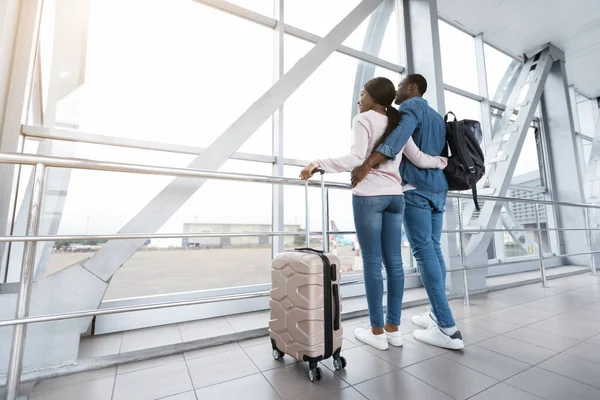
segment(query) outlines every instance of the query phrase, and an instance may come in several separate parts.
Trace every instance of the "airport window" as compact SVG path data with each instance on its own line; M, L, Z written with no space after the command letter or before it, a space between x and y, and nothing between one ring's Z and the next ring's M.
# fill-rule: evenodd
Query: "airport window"
M324 36L334 27L351 11L360 3L360 0L355 0L345 1L337 0L324 2L319 0L285 0L284 7L284 19L285 23L312 33L320 36Z
M161 0L149 2L138 0L93 0L90 5L89 22L87 34L84 84L76 88L67 86L74 81L67 79L52 79L50 71L54 63L53 56L67 49L53 49L54 22L51 3L46 4L40 48L45 56L42 66L42 74L46 81L43 86L49 102L58 101L47 106L46 110L56 109L56 118L49 117L46 122L75 127L82 131L123 138L206 147L226 129L261 95L272 85L273 30L196 2L185 0ZM252 144L248 150L271 155L270 128L259 132L251 141L260 140L262 145ZM58 92L67 94L63 99L54 100ZM144 10L144 18L139 18L140 10Z
M506 84L513 78L518 71L519 62L515 60L511 57L484 43L484 49L487 81L489 98L501 103L505 103L507 99L505 95L507 94L504 89Z
M355 94L355 83L357 67L360 61L339 53L334 53L309 77L285 103L284 108L284 153L285 157L305 160L346 154L351 146L351 125L353 113L357 108L356 104L359 99L359 92ZM400 74L381 68L376 68L373 76L388 76L396 86L400 79Z
M475 94L479 93L477 74L477 69L474 38L463 32L440 20L439 28L443 75L444 83L467 91Z

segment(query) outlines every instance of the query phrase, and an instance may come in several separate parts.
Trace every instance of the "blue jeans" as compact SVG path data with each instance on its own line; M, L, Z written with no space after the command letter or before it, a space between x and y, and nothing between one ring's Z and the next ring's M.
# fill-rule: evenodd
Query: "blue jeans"
M438 323L441 328L452 328L455 324L446 294L446 267L441 249L440 242L443 223L444 209L447 192L431 193L418 190L405 191L406 210L405 215L405 229L415 258L418 264L422 281L428 295L433 311Z
M404 196L400 195L392 196L353 196L353 208L356 231L362 255L365 286L371 325L376 328L384 328L383 303L383 287L382 264L386 266L387 277L387 322L394 325L400 325L402 302L404 287L404 273L401 253L402 225L405 206Z

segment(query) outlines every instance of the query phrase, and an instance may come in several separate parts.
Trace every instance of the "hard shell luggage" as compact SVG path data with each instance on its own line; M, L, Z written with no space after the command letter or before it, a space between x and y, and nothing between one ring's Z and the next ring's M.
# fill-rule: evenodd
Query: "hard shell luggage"
M282 253L276 256L272 263L272 288L270 292L270 314L269 331L274 357L277 361L286 354L298 360L309 363L309 378L311 382L320 380L322 374L317 362L332 357L336 371L346 367L346 361L341 355L342 339L339 259L335 255L326 252L328 247L327 224L327 213L324 212L323 241L323 251L305 248ZM323 195L324 211L326 210L326 196L323 175L321 172L321 188ZM307 243L309 243L308 212L307 210ZM308 181L305 188L308 192Z

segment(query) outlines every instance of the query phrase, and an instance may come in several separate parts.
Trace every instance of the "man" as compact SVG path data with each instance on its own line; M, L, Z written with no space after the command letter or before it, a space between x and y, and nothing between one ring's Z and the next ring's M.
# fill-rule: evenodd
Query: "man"
M404 225L415 257L418 263L421 276L433 310L413 317L413 323L426 329L413 331L414 338L427 344L450 349L462 349L464 345L461 334L455 324L445 291L446 269L440 245L444 208L448 189L448 185L442 170L437 169L423 170L413 165L407 158L403 158L400 167L406 205L404 217ZM445 124L443 119L422 97L427 88L427 81L421 74L407 75L399 85L395 101L402 115L399 125L369 157L363 164L352 172L352 186L364 179L370 170L386 159L394 159L403 149L407 141L411 136L422 152L434 156L440 155L445 145Z

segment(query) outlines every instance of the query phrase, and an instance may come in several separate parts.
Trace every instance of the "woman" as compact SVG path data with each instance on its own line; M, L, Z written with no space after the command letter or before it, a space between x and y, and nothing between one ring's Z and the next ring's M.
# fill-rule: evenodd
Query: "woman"
M353 204L354 220L362 255L366 293L370 318L371 329L358 329L354 332L357 339L380 350L386 350L389 344L402 347L402 337L399 331L404 283L404 274L401 253L402 229L403 215L405 206L399 170L401 156L395 159L383 162L353 189ZM392 105L396 95L394 84L388 78L376 77L365 84L358 104L360 113L353 119L353 142L350 154L341 157L316 160L305 167L300 174L301 179L309 179L316 168L329 172L344 172L362 164L366 158L398 125L401 115ZM433 157L423 153L418 148L410 138L402 153L419 168L445 168L447 161L442 157ZM383 291L382 262L385 266L387 274L387 313L385 325L382 305Z

